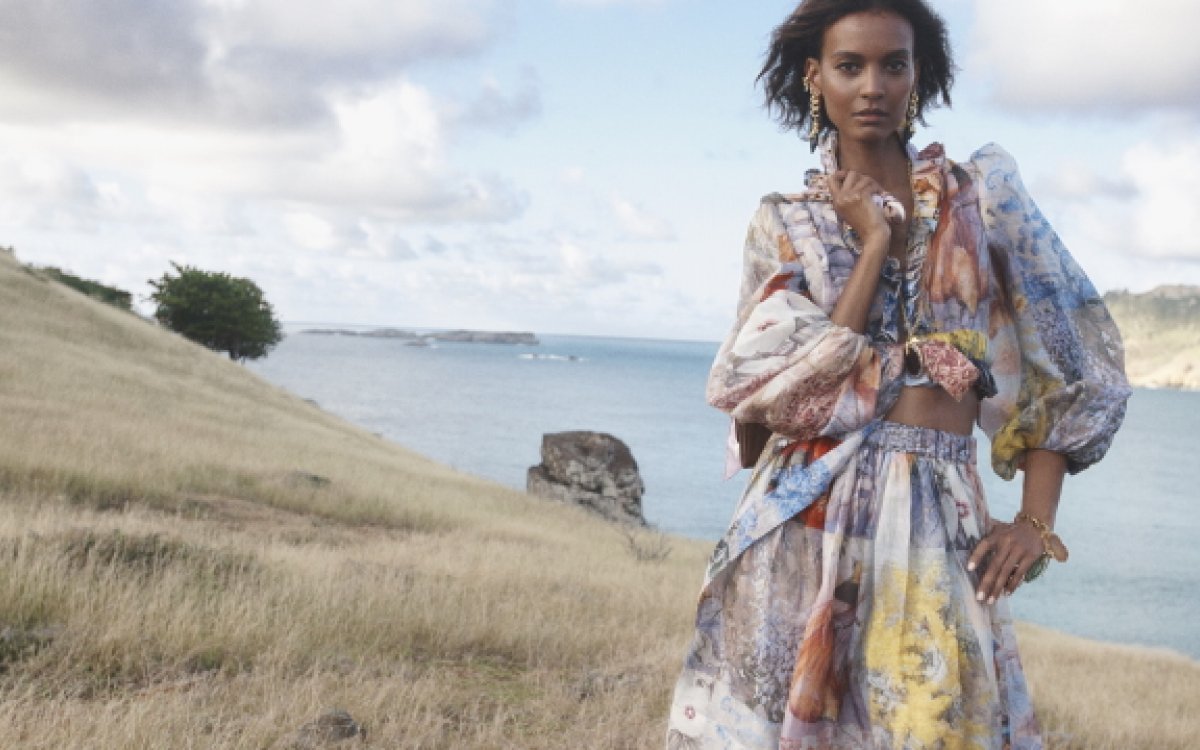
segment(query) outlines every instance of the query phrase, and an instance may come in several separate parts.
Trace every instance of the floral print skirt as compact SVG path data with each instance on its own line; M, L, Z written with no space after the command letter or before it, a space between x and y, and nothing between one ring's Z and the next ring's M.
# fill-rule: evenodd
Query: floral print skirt
M718 570L701 591L694 638L674 693L667 738L668 750L698 749L749 750L1041 750L1042 744L1019 659L1006 598L991 605L975 601L976 576L965 569L969 555L985 530L989 515L975 463L973 437L889 422L876 422L852 459L815 502L771 530Z

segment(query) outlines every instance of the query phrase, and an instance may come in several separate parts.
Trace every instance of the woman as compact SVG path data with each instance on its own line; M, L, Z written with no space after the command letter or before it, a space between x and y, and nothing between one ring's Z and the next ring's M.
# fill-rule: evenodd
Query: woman
M1128 394L1119 335L1096 292L1025 192L1011 157L992 143L956 164L935 144L919 152L907 142L927 106L948 101L953 68L943 23L921 0L805 0L776 31L762 74L770 106L820 150L824 171L811 176L803 193L765 197L750 226L737 321L718 353L709 378L707 400L742 424L761 423L772 433L707 572L690 652L674 693L668 748L977 748L1042 748L1004 598L1067 551L1053 530L1063 473L1079 471L1103 457L1122 419ZM1021 513L1010 523L990 518L975 465L974 423L990 437L992 466L1005 479L1024 472Z

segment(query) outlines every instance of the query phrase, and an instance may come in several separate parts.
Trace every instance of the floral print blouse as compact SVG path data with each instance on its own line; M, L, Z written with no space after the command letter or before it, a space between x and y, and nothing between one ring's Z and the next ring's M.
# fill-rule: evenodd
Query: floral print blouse
M1122 421L1130 389L1125 379L1121 338L1098 293L1025 191L1013 158L996 144L985 145L962 164L947 160L939 143L918 152L910 146L915 208L909 235L907 269L891 258L885 263L865 334L833 323L829 317L859 255L855 236L841 224L832 206L826 180L836 166L836 133L828 133L820 144L824 173L811 173L805 192L764 198L750 225L744 252L744 273L735 325L720 347L707 382L707 401L740 421L765 423L780 440L831 438L839 445L809 466L773 466L771 484L782 502L790 468L805 490L781 503L794 513L816 494L860 441L862 430L889 411L905 382L905 329L912 332L908 342L927 378L959 399L971 388L982 398L978 423L991 442L991 465L1001 477L1011 480L1028 450L1040 448L1064 454L1072 474L1101 459ZM784 513L760 506L752 515Z

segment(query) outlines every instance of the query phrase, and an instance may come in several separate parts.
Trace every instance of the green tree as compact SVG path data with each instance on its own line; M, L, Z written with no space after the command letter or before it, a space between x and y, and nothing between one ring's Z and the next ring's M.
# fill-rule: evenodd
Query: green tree
M165 273L161 279L148 281L155 290L150 296L157 306L154 315L159 322L174 331L213 350L227 352L235 362L262 357L283 338L280 325L260 288L251 280L232 276L222 272L209 272L172 262L176 274Z

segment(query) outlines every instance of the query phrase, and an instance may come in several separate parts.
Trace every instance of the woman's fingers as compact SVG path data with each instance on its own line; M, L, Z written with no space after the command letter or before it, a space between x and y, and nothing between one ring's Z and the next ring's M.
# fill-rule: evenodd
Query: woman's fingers
M1021 554L1020 550L1015 548L1011 545L1001 542L996 553L989 562L977 592L977 599L991 604L1003 593L1010 575L1015 567L1019 565Z
M1024 581L1024 577L1037 558L1025 559L1015 565L1009 577L1005 588L1005 592L1010 595L1016 591Z
M981 539L976 545L968 561L967 570L973 572L982 568L986 559L992 551L995 544L995 538L989 534Z
M1024 533L1022 526L993 520L989 533L977 545L968 563L968 569L979 569L979 581L976 591L977 600L990 603L1005 593L1012 593L1021 585L1025 574L1036 561L1039 555L1037 540Z
M873 197L883 192L877 182L868 176L857 172L839 170L831 175L828 183L833 206L838 216L865 240L870 233L881 233L885 236L890 235L890 228L881 207L873 201Z
M977 543L968 561L968 571L978 571L978 575L982 575L987 563L987 559L995 552L997 544L1000 538L999 532L1010 524L990 516L989 515L985 528L983 536Z

